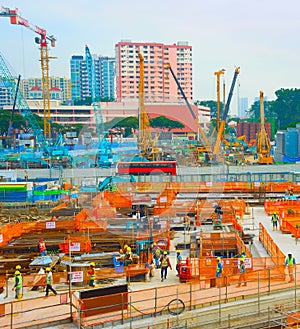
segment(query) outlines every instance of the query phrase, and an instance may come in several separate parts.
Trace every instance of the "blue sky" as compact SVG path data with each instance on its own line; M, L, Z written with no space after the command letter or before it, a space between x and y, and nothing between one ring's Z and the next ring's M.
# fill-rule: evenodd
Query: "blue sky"
M235 66L240 66L239 85L238 90L240 97L248 97L251 105L253 98L258 96L261 89L269 100L275 99L275 91L281 88L299 88L299 49L300 21L299 17L300 5L299 0L280 1L276 0L253 0L249 1L237 0L153 0L149 1L123 0L92 0L88 1L70 0L59 0L44 1L38 0L16 1L2 0L1 5L13 9L17 7L21 16L27 19L34 25L45 28L49 34L53 34L57 39L57 47L50 50L50 56L57 56L50 64L50 75L69 76L69 61L72 54L84 54L84 48L87 43L92 53L114 56L114 45L122 39L144 42L159 42L171 44L181 41L188 41L193 47L194 98L200 100L216 99L216 83L214 72L224 68L226 72L224 79L229 90ZM10 25L8 18L1 18L0 23L1 52L12 67L14 72L26 78L40 76L39 52L38 47L34 42L35 33L23 27Z

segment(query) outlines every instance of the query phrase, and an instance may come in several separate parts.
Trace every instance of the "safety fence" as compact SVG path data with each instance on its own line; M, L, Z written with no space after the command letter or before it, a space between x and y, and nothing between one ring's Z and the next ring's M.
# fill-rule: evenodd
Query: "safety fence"
M280 213L284 212L285 213L289 213L290 211L295 212L295 213L300 212L300 200L291 200L283 199L281 200L265 200L264 204L264 208L267 214L271 215L275 212Z
M218 182L209 179L199 182L130 182L132 183L123 182L118 184L118 188L121 193L131 191L153 193L160 193L166 186L182 193L214 193L227 191L228 192L246 192L255 193L265 191L263 192L284 193L288 190L292 190L296 193L300 192L300 185L293 182L278 182L270 181L266 182L256 181L249 182L245 181L225 182Z
M185 311L189 311L218 304L225 304L230 301L251 298L258 301L264 295L288 289L295 289L295 304L297 301L297 291L296 289L300 282L300 266L296 265L294 271L295 282L291 283L287 282L288 276L284 271L284 267L263 270L246 273L246 284L240 286L240 277L238 274L207 280L194 281L178 285L158 287L153 289L149 289L107 296L100 296L93 298L89 298L88 301L75 299L75 303L77 311L74 317L78 321L81 328L93 327L94 328L100 328L105 324L109 323L112 327L118 324L132 323L136 320L148 317L152 318L162 314L179 315Z

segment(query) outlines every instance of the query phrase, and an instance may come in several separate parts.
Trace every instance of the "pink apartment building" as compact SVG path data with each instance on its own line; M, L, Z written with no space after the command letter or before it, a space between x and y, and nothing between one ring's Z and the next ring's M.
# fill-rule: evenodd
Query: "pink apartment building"
M138 98L139 84L139 64L138 51L140 51L144 58L145 100L149 102L176 102L182 97L176 83L166 65L170 64L186 96L189 100L193 99L192 62L192 46L189 46L187 42L178 42L172 45L165 45L161 43L147 43L126 41L122 41L116 44L116 89L118 101L124 101L129 99L133 100Z

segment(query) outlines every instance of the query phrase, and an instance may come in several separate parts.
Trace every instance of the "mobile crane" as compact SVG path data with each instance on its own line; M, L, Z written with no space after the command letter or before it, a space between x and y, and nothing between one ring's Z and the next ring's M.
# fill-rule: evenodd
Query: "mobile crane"
M42 75L42 87L43 97L44 119L44 136L49 138L51 137L50 116L50 94L49 71L49 59L54 58L55 57L49 57L48 52L48 41L50 41L51 46L55 48L56 42L55 36L49 35L48 36L46 30L35 25L32 25L29 21L18 14L18 9L10 9L6 7L2 7L0 14L0 17L10 17L10 23L16 25L21 25L31 30L40 36L35 38L35 42L40 45L40 56Z
M273 164L273 157L270 153L271 149L271 145L265 129L265 125L264 104L264 100L263 91L260 91L260 130L257 134L257 151L258 159L257 163L260 164Z
M221 159L220 156L221 143L225 127L226 120L230 107L231 100L232 98L233 92L237 78L238 75L240 71L241 70L238 66L235 70L230 90L222 117L218 131L217 137L212 154L212 161L214 162L218 162L222 161L222 157Z
M193 118L194 119L198 129L198 140L200 136L200 138L202 143L202 146L198 147L198 152L208 154L206 153L211 153L212 149L212 147L201 126L199 123L198 117L195 114L178 80L170 64L167 64L167 67L170 71L185 102ZM198 159L199 161L199 157L198 155Z

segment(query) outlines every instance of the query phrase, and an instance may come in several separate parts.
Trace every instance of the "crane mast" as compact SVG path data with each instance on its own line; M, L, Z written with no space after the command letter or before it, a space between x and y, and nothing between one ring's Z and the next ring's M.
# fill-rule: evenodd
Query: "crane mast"
M221 69L221 70L214 73L217 77L217 115L216 128L217 132L219 130L220 122L220 76L225 73L225 69Z
M261 164L272 164L273 162L273 158L270 153L271 149L271 145L265 129L265 124L264 103L264 98L263 91L260 91L260 130L257 134L257 147L258 163Z
M35 42L40 45L40 56L42 76L42 90L43 98L44 120L44 136L50 138L51 136L50 111L50 94L49 71L49 59L54 57L49 57L48 50L48 41L50 41L51 46L55 47L56 43L56 39L52 35L48 37L46 30L30 23L28 20L18 14L18 9L10 9L6 7L2 7L0 14L0 17L10 17L10 23L16 25L21 25L25 27L38 34L40 36L35 38Z

